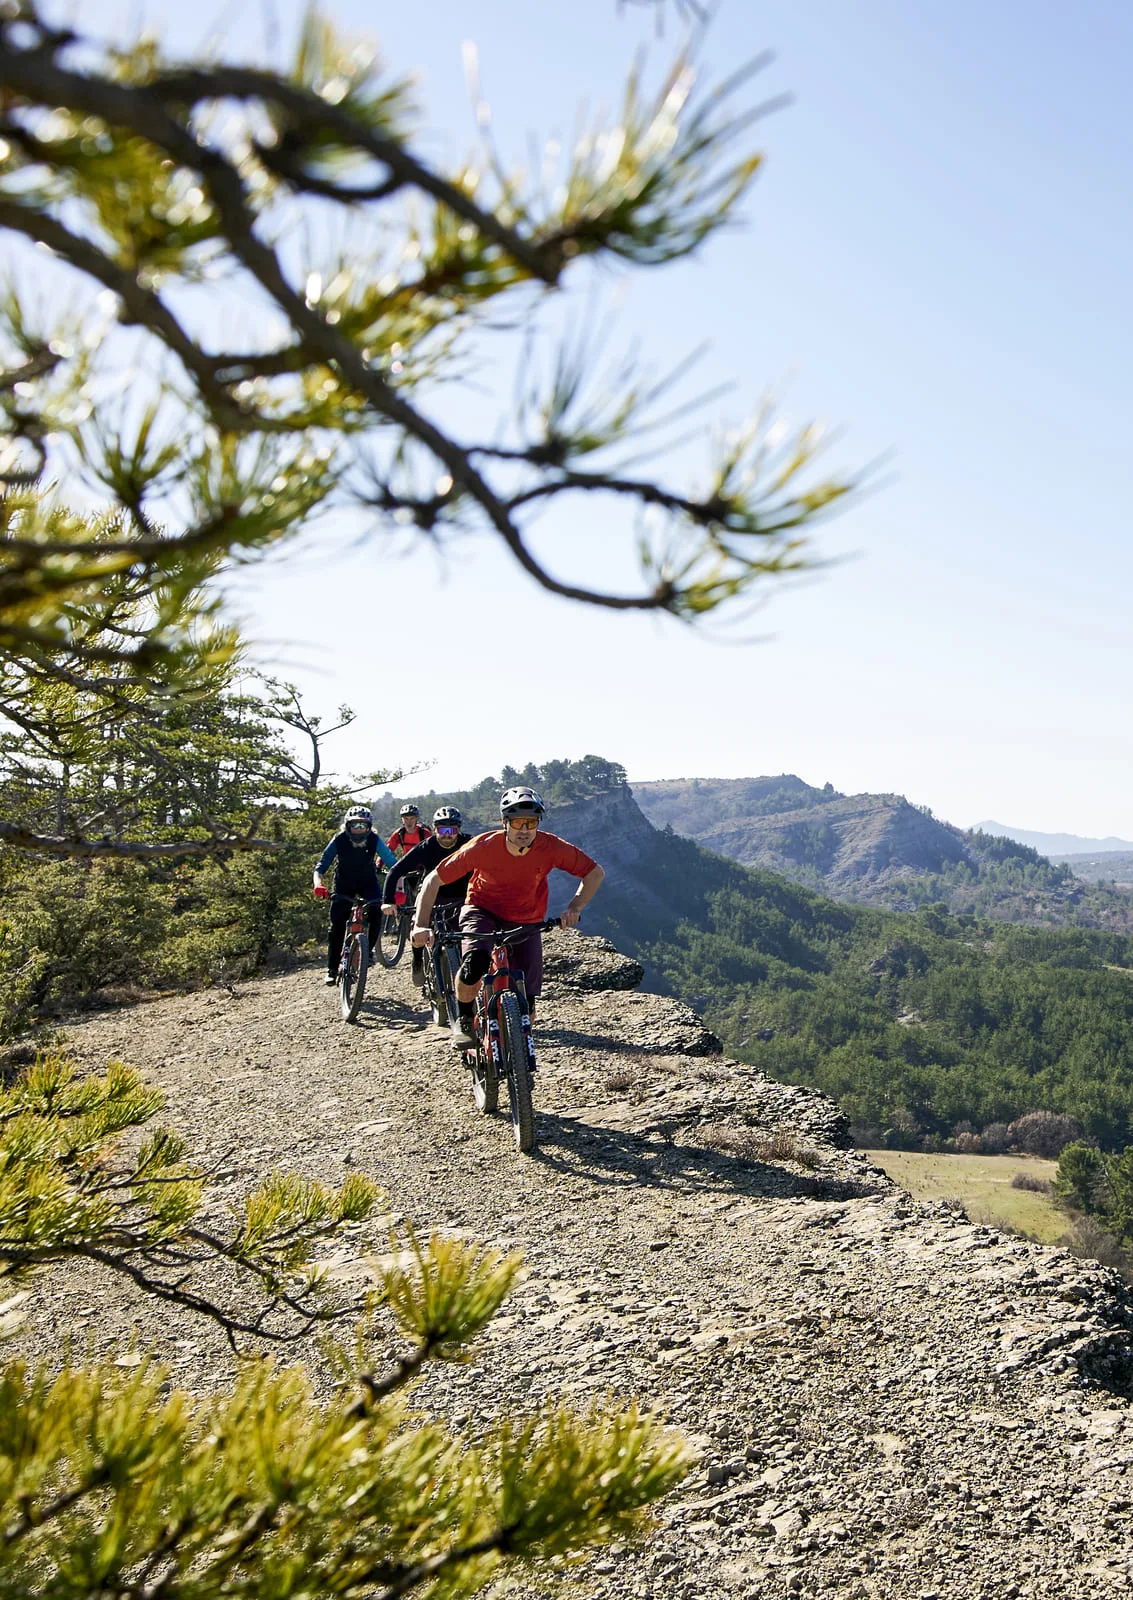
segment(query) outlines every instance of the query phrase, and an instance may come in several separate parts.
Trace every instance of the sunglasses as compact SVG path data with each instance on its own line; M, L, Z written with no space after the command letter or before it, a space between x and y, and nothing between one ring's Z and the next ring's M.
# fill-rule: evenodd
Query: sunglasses
M507 825L515 829L527 831L533 831L537 829L539 825L539 818L508 818Z
M352 833L363 833L369 830L370 824L362 821L353 821L348 824L348 831Z
M457 835L459 831L458 826L452 826L440 824L436 826L436 832L438 836L449 837Z

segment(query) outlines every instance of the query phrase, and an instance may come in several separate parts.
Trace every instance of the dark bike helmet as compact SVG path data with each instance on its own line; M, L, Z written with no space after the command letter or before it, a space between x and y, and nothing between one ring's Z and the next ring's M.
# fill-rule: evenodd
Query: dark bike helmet
M499 809L501 820L505 821L512 817L542 816L546 808L540 795L530 787L522 786L507 789L501 796Z
M461 812L455 807L446 805L438 808L435 812L432 819L434 825L442 824L460 826L464 823Z
M403 806L400 811L400 817L405 818L411 817L419 819L420 813L419 808L415 805L410 803Z

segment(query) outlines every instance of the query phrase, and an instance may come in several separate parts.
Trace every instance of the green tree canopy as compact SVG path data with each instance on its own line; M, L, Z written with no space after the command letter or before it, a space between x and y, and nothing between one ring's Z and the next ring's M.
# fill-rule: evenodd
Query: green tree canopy
M259 553L334 508L359 514L366 525L437 538L490 529L534 580L557 594L605 606L697 617L802 562L805 529L849 484L810 472L820 436L812 427L781 438L764 410L714 445L703 487L694 491L634 467L635 447L647 437L652 455L686 405L631 361L606 364L607 335L555 336L540 323L547 293L610 262L649 272L689 255L734 220L762 159L751 145L750 69L707 89L683 54L656 87L631 73L618 115L580 140L550 180L518 170L485 141L479 161L442 172L420 154L426 142L408 84L311 12L289 72L227 62L168 62L152 42L118 53L53 22L32 0L9 0L0 18L0 225L11 245L35 241L44 294L19 270L0 325L0 471L13 491L0 548L0 647L149 665L184 642L180 624L220 559ZM641 584L619 591L560 577L531 547L533 522L552 505L601 497L620 508L641 555ZM437 420L435 389L504 325L531 328L534 340L515 414L463 440ZM154 606L140 634L109 638L94 622L106 583ZM67 487L80 476L101 510L96 520L66 510Z

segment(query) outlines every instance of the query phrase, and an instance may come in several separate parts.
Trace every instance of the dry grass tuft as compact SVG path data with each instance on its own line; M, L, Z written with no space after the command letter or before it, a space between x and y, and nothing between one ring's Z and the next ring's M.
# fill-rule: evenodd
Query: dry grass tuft
M809 1171L817 1169L821 1164L821 1156L797 1135L785 1130L762 1134L750 1128L735 1128L719 1125L708 1125L700 1129L701 1142L707 1147L736 1160L769 1163L790 1162Z
M1012 1179L1011 1186L1016 1189L1050 1195L1054 1193L1054 1184L1049 1180L1040 1176L1023 1172L1016 1172Z

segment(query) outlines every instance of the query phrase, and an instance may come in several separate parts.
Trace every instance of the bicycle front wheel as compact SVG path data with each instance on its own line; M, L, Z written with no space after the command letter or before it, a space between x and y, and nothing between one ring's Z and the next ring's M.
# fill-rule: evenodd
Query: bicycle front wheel
M377 956L382 965L388 969L395 967L405 948L408 930L408 919L399 913L393 916L382 918L379 925L377 945Z
M518 997L511 992L500 995L499 1014L501 1042L507 1072L510 1108L516 1145L520 1152L528 1153L535 1148L534 1114L527 1045L522 1023L522 1015Z
M341 1013L344 1021L352 1021L356 1018L364 999L369 963L369 945L366 933L360 933L351 941L344 958L341 982Z

